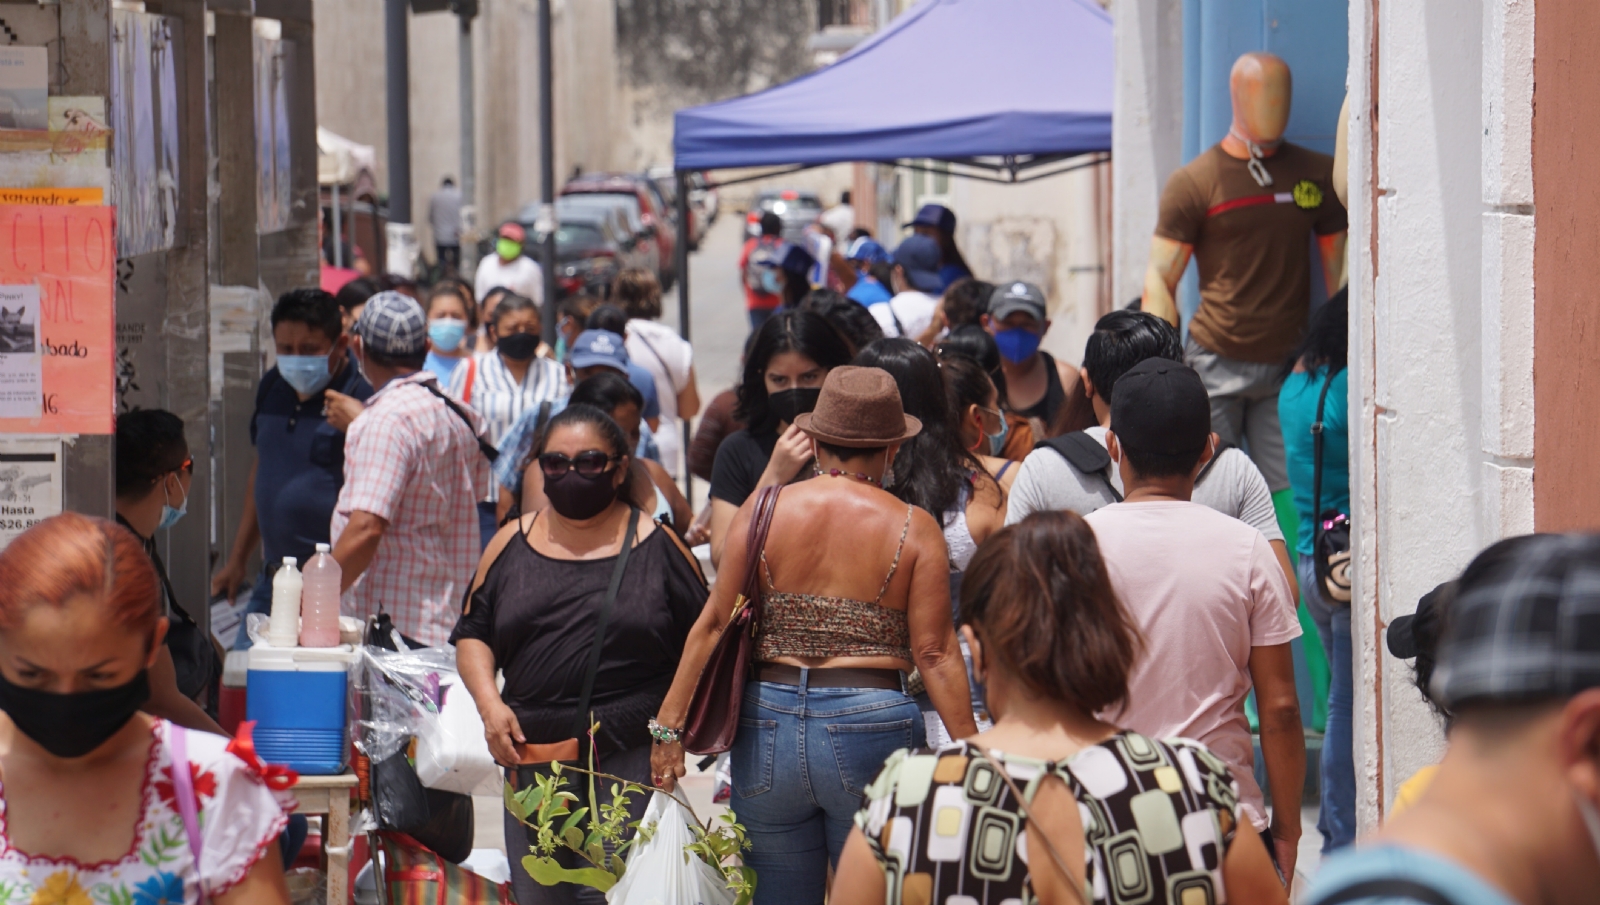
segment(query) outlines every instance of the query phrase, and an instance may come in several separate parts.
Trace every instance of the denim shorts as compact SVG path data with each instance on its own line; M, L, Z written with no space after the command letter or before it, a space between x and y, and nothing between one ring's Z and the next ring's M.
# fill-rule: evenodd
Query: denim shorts
M921 711L905 691L849 688L806 688L804 670L800 686L752 681L746 684L738 733L730 753L733 792L730 804L753 844L744 861L759 875L754 905L819 905L823 900L828 865L836 863L866 789L895 750L923 745L924 727Z

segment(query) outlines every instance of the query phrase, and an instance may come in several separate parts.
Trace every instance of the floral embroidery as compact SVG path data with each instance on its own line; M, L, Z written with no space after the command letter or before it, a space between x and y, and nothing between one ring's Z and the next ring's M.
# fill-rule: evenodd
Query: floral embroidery
M170 873L157 873L138 884L134 891L133 900L134 905L183 905L185 897L183 878Z
M31 905L94 905L92 898L81 886L75 873L63 870L51 875L44 883L36 888L31 901Z
M201 765L190 762L189 766L195 795L201 805L207 799L215 796L217 788L217 779L212 771L203 771ZM162 802L176 812L177 804L175 785L172 779L171 766L163 772L167 778L155 782L155 788Z

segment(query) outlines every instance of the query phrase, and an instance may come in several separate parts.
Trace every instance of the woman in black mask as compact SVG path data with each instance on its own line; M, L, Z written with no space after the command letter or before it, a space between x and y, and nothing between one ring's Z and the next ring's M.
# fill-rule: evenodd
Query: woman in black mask
M288 905L276 839L288 818L268 783L283 786L246 748L250 763L233 754L227 738L186 729L139 712L150 697L150 674L169 624L161 614L158 576L134 534L110 522L66 512L42 522L15 539L0 556L0 767L5 818L0 824L0 883L21 901L78 905L92 901L198 903L203 897L219 905Z
M793 426L796 416L812 411L828 371L851 362L852 350L825 318L810 311L786 309L775 313L762 325L747 349L735 416L748 427L730 434L720 445L715 458L709 494L711 499L711 559L719 564L729 528L739 507L757 490L770 485L785 484L811 473L803 467L811 461L810 438Z
M502 438L526 411L539 409L543 403L564 400L571 389L564 366L541 354L541 315L532 300L514 293L506 293L486 316L487 330L495 345L491 350L477 353L453 370L448 387L450 394L471 406L484 420L487 441L498 449ZM481 537L485 545L498 525L495 508L499 501L499 489L491 475L478 500Z
M562 743L586 735L590 713L599 725L593 745L601 769L634 782L649 782L651 739L646 728L670 686L688 635L706 601L707 589L695 559L672 530L663 530L631 504L630 445L621 428L605 413L591 405L573 404L555 416L535 449L534 467L539 469L548 506L501 527L484 554L464 612L453 634L461 676L484 718L490 751L519 788L534 783L533 769L517 770L519 763L545 763L582 754L529 747ZM513 890L520 905L579 901L577 888L539 886L513 858ZM507 815L505 830L508 851L525 852L532 842L526 826ZM634 820L642 818L646 797L632 801ZM504 671L504 689L496 689L496 670Z

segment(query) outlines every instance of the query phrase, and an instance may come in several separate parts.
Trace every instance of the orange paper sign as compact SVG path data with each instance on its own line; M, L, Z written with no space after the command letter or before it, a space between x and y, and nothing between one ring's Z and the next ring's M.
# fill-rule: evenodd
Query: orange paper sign
M40 287L43 397L40 418L0 418L0 433L40 433L107 434L114 433L114 296L116 253L113 207L106 206L45 206L0 204L0 284L36 284Z
M89 206L103 205L104 201L102 189L97 188L0 188L0 205Z

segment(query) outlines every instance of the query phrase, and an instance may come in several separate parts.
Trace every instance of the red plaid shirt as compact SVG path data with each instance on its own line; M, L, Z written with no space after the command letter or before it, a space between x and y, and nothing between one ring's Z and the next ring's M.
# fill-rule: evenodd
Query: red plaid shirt
M335 544L356 509L384 518L389 525L368 568L344 596L344 612L363 619L381 610L388 613L401 633L429 645L444 645L458 618L463 596L474 574L481 551L475 489L487 479L487 464L467 423L422 385L435 379L431 373L419 372L391 380L367 401L366 410L349 428L345 450L345 480L332 518L331 533Z

